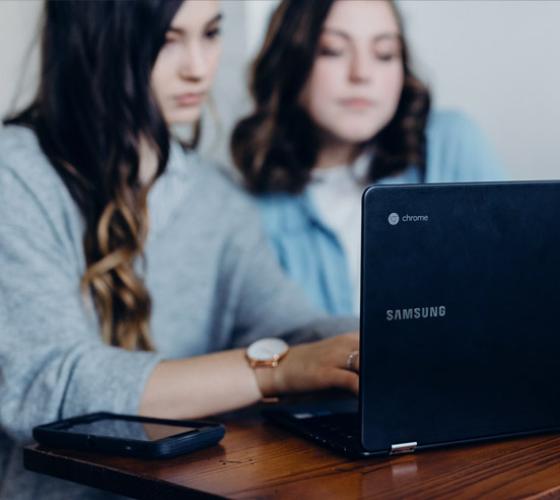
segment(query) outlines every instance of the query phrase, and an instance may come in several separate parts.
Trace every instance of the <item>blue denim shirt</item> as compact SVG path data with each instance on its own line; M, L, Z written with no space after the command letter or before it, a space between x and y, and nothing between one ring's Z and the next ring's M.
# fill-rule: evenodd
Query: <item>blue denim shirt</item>
M258 203L269 241L284 271L303 288L313 302L327 312L334 315L348 315L353 313L353 291L346 254L338 237L322 220L307 190L300 194L272 194L259 197ZM427 128L427 149L426 182L449 182L502 180L506 177L503 167L479 128L463 114L451 111L440 111L431 113ZM400 174L382 179L378 183L389 184L405 184L422 182L419 168L411 166Z

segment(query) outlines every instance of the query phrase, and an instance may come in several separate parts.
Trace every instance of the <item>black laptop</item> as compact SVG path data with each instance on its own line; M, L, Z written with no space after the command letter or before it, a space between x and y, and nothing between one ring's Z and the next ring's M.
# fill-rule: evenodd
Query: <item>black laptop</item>
M403 186L372 186L363 194L360 380L360 400L336 401L267 410L266 417L351 457L410 452L422 449L540 433L560 431L560 182L510 182L504 183L442 184Z

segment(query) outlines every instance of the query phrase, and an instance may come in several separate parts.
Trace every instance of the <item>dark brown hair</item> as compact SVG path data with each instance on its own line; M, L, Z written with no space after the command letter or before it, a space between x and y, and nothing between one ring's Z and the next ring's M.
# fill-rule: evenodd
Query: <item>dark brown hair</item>
M37 94L31 105L4 123L30 127L36 134L42 149L65 184L81 212L85 223L84 246L87 268L82 279L82 288L86 294L90 292L97 310L104 342L132 350L153 348L149 330L151 299L142 277L135 269L135 260L142 258L148 225L147 194L151 184L142 184L139 179L140 145L143 140L156 151L158 162L156 178L163 173L169 154L169 132L150 88L151 72L169 26L183 0L141 0L130 2L107 0L103 2L68 0L47 2L42 37L41 75Z
M299 102L300 94L310 75L318 50L319 40L324 23L335 0L283 0L272 16L265 41L252 67L250 89L255 106L254 111L238 123L233 131L231 146L234 162L242 173L249 190L258 193L281 191L296 193L302 191L309 180L311 171L316 161L320 145L317 128ZM402 22L393 2L388 0L395 14L401 32L404 83L398 106L393 118L376 136L360 146L373 148L374 153L367 179L369 183L399 172L414 164L424 173L426 150L425 130L430 104L429 90L414 75L410 67L408 48L402 30Z

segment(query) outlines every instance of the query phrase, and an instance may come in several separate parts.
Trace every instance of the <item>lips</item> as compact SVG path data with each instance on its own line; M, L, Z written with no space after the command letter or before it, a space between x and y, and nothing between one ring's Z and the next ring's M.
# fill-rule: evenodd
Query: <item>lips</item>
M177 105L182 106L195 106L201 104L205 96L205 92L189 92L191 93L186 93L175 96L174 99Z
M350 98L342 99L338 102L344 107L350 109L359 110L363 110L371 108L375 105L375 102L371 99L359 97L354 97Z

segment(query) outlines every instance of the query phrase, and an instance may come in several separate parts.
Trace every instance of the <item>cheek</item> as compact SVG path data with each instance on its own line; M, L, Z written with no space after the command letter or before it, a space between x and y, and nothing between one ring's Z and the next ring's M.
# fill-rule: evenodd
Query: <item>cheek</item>
M208 79L211 83L215 76L218 69L222 51L222 47L220 43L217 44L208 48L205 55L205 58L207 62L208 72Z
M173 117L174 105L171 99L174 81L173 76L173 66L169 58L165 58L158 57L151 74L151 89L165 121L168 125L173 122Z
M404 79L404 75L402 67L399 64L399 67L390 69L382 80L382 97L384 102L386 102L388 107L394 112L398 104L403 87Z
M157 59L151 74L151 85L154 92L159 101L163 100L168 92L168 88L172 80L171 76L172 72L172 62L168 56L161 54Z
M341 87L344 83L344 78L345 70L344 65L333 61L319 61L314 67L311 77L311 81L313 94L325 99L334 97L339 92Z
M344 80L343 76L345 70L342 64L331 61L318 61L314 66L307 84L303 93L302 104L314 121L321 122L325 115L330 114L338 96L339 98L344 86Z

